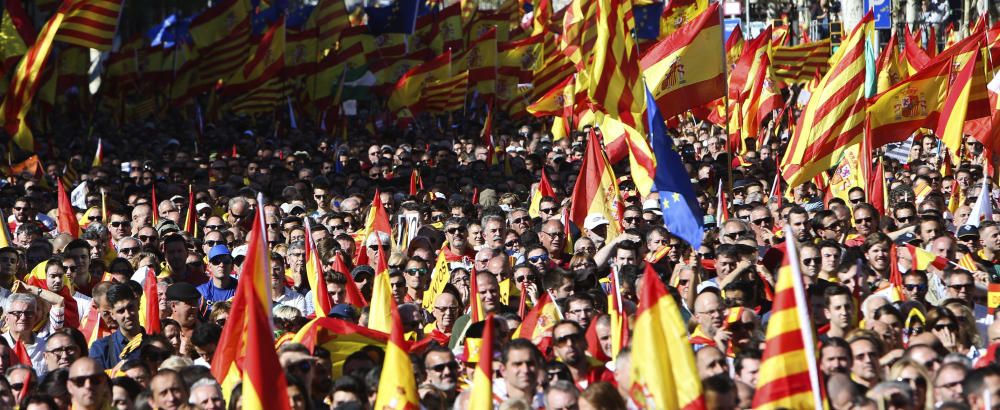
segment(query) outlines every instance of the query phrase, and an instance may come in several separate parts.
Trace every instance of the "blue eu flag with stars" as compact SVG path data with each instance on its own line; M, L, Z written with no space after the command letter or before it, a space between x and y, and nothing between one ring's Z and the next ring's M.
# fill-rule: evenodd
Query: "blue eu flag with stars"
M368 18L368 27L371 34L378 35L385 33L392 33L413 34L415 27L418 8L418 0L396 0L391 6L385 7L365 7L365 12Z
M640 39L654 40L658 38L660 30L660 25L661 15L664 9L664 2L657 2L652 4L643 6L634 6L633 13L635 24L636 37Z
M680 156L673 148L672 139L667 135L665 122L650 92L644 86L647 102L647 121L651 136L651 143L657 164L654 179L653 190L659 193L660 203L666 228L673 234L689 243L696 251L700 246L704 236L703 227L704 223L703 214L698 204L694 190Z

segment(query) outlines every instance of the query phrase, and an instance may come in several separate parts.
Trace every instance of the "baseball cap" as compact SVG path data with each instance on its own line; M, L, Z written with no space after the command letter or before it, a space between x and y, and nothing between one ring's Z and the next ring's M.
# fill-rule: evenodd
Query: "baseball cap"
M969 225L964 225L960 227L957 233L957 237L960 238L967 236L971 236L977 238L979 237L978 230L975 226Z
M208 258L210 261L218 256L232 256L227 246L222 244L217 244L210 249L208 254Z
M200 299L201 295L195 286L186 282L179 282L171 285L167 288L166 297L168 301L190 301Z
M160 237L164 236L168 233L181 231L180 227L174 221L167 219L163 218L157 225L155 229Z
M642 202L643 211L651 212L657 215L662 215L662 210L659 203L656 199L649 199Z
M338 304L331 308L329 312L328 316L340 319L349 320L355 320L358 316L358 312L352 305L348 304Z
M609 224L609 221L603 215L597 214L591 214L586 217L584 223L584 229L592 230L600 226Z
M205 209L210 209L212 208L211 205L210 205L206 203L197 203L195 207L197 212L200 212Z

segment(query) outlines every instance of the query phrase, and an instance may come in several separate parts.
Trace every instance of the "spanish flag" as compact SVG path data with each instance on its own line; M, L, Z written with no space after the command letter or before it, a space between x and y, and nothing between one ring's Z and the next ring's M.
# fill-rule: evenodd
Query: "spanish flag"
M57 179L58 214L57 224L59 232L66 233L75 238L79 238L80 232L80 227L74 210L61 179Z
M929 63L931 59L927 54L920 46L920 39L916 36L913 35L908 26L904 26L904 54L906 62L906 68L910 75L914 74Z
M474 370L473 379L468 405L470 409L489 409L493 408L493 394L492 390L493 378L493 358L494 318L491 312L485 319L482 341L478 355L479 359Z
M910 137L912 133L920 128L932 128L936 126L947 94L950 70L949 62L941 62L927 67L871 99L867 108L873 148L877 148L889 143L902 141Z
M873 29L873 16L870 11L841 45L832 58L833 64L831 69L822 79L819 86L812 94L802 113L781 165L783 176L790 187L798 186L835 165L847 148L860 142L863 134L866 104L865 95L866 66L865 55L865 43Z
M392 230L387 214L381 199L381 192L376 188L372 204L369 209L364 228L355 234L355 240L360 243L357 249L354 258L355 265L363 265L369 263L365 247L367 240L370 235L376 235L377 238L380 233L391 236Z
M9 229L9 225L7 223L7 219L2 210L0 210L0 249L8 247L13 246L13 238Z
M157 334L161 333L160 320L158 286L156 274L152 269L146 267L146 273L143 285L143 292L140 299L139 314L139 318L140 324L145 330L147 334Z
M323 347L330 355L333 377L340 377L343 373L343 365L347 357L367 346L374 346L384 350L389 338L389 334L369 329L347 321L330 317L325 317L314 319L304 325L291 340L306 346L310 351L314 351L315 347Z
M409 356L408 345L404 338L404 332L398 310L392 310L391 331L388 342L385 347L384 359L374 409L393 409L416 410L420 408L420 404L414 376L414 370Z
M692 21L697 19L709 6L709 0L671 0L665 5L662 14L661 12L660 34L659 38L666 38L685 27L691 24Z
M470 275L470 284L468 313L470 317L469 324L475 323L483 320L485 316L485 312L479 293L477 275L478 275L474 267Z
M754 409L807 408L823 409L823 402L812 326L805 308L808 304L798 263L789 262L799 260L797 245L794 240L790 240L787 247L788 251L778 272L771 318L766 331L765 346L760 368L753 405ZM786 226L785 238L795 238L792 228Z
M645 128L640 119L645 103L643 85L640 79L640 68L638 51L633 36L632 0L596 0L596 18L597 34L593 52L593 60L588 64L587 71L590 77L590 84L587 94L591 101L598 109L643 133Z
M441 55L425 63L419 65L409 70L396 82L388 101L387 106L390 111L397 113L400 118L408 118L413 116L410 111L412 106L420 101L420 96L425 84L434 81L451 77L451 49Z
M918 270L926 271L928 267L932 266L939 270L943 270L949 266L950 262L946 258L935 255L933 253L921 248L910 244L906 244L907 249L910 253L913 265L913 269Z
M450 283L451 275L448 261L446 259L444 249L448 248L448 242L444 241L438 253L437 259L431 275L430 283L423 296L422 303L422 307L429 311L433 308L435 299L443 290L448 283Z
M537 117L563 116L567 101L571 103L573 94L575 94L574 88L575 80L573 76L570 76L544 94L541 98L531 104L527 108L528 112Z
M546 174L545 167L542 167L540 179L537 187L532 194L528 211L529 217L536 218L540 216L539 208L541 199L546 196L555 198L555 193L550 183Z
M81 321L81 325L80 329L86 339L88 348L97 340L112 334L111 330L102 321L99 309L93 304L92 304L86 316Z
M322 262L311 233L311 227L310 218L305 218L305 255L304 255L307 279L309 286L312 291L313 303L316 317L326 317L332 307L332 303L329 296L323 270ZM350 276L349 272L344 276Z
M938 123L935 132L952 154L958 156L962 144L965 121L969 119L967 115L970 110L970 96L974 83L973 78L978 58L979 48L971 53L971 57L964 64L951 85L943 105L941 119ZM954 71L960 57L953 57L953 63L949 65Z
M385 251L379 240L378 247L378 262L373 286L372 297L369 307L368 328L383 332L387 332L394 331L392 321L397 309L396 303L393 297L391 287L389 280L388 265L386 259Z
M569 212L569 220L582 229L586 218L591 215L600 215L609 221L606 240L610 241L617 237L620 231L620 221L623 208L616 177L608 160L600 146L600 141L591 127L586 152L573 190L571 208Z
M543 338L550 336L550 331L558 321L563 319L561 313L548 292L541 294L538 301L534 307L525 315L523 320L513 334L511 339L522 338L527 339L538 345L541 343Z
M194 236L199 236L197 230L197 224L196 209L194 201L193 188L189 183L188 209L185 211L184 231Z
M649 49L641 58L640 65L648 88L653 95L664 118L671 118L692 108L706 104L724 96L726 91L725 64L721 41L722 31L717 3L713 3L695 19Z
M346 281L345 288L345 299L347 303L359 308L368 306L367 302L357 286L351 274L351 270L347 265L343 252L337 251L334 255L334 261L332 265L332 270L342 273L345 277Z
M897 33L893 32L888 43L883 50L878 61L877 93L882 93L888 91L891 87L910 76L906 69L901 60L898 48L898 40Z
M629 389L633 400L642 408L675 409L699 409L705 406L701 383L698 374L691 344L687 340L687 332L678 307L655 271L647 263L644 276L644 286L640 289L639 302L632 338L632 364L631 375L632 385Z
M653 180L656 170L656 160L645 137L632 127L609 115L604 115L600 126L601 134L606 147L624 141L627 148L631 176L641 197L649 195L653 184Z

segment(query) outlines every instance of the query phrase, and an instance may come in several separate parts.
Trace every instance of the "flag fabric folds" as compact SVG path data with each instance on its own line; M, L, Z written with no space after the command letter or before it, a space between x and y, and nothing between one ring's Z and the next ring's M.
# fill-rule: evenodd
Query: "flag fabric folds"
M312 239L310 218L305 218L305 253L303 257L305 261L306 273L307 278L313 299L313 304L316 317L326 317L333 306L328 293L321 259L314 240Z
M59 41L74 45L96 49L100 51L110 51L115 35L122 6L123 0L74 0L55 38Z
M155 273L152 269L146 268L146 272L145 279L143 283L143 292L140 299L139 314L140 324L147 334L157 334L161 333L159 307L158 282Z
M491 313L485 317L485 324L482 336L482 342L478 354L479 359L473 372L472 388L468 403L470 409L489 409L493 407L493 376L494 326L494 315Z
M387 106L390 111L397 112L399 117L405 118L413 117L413 106L420 101L420 96L426 84L451 77L451 51L449 50L434 59L410 69L396 82L388 101Z
M665 122L655 104L649 103L647 117L653 151L656 157L657 165L654 182L655 190L658 191L660 204L667 229L673 234L691 244L694 249L699 248L704 237L703 226L704 222L702 212L696 198L694 190L679 154L673 148L673 140L666 132ZM646 97L650 102L653 98L647 89Z
M725 95L726 84L723 47L721 43L722 31L717 3L713 3L695 19L652 47L642 56L640 63L647 87L654 97L664 118L671 118L689 109L709 103Z
M388 334L369 329L343 320L330 317L324 317L315 319L305 324L292 338L292 342L301 343L312 351L317 347L321 347L329 351L332 368L333 377L338 377L342 375L343 365L347 357L367 346L373 346L384 349L389 338Z
M783 177L791 187L798 186L835 165L847 148L860 142L863 133L865 114L865 42L873 28L873 17L870 11L843 43L832 58L833 64L829 72L822 79L817 89L812 94L801 115L781 164Z
M766 330L765 343L753 404L754 409L809 408L823 408L823 403L812 326L806 309L808 305L799 265L798 246L793 239L789 239L786 255L778 272L771 316ZM795 238L792 228L786 226L785 238Z
M58 218L57 219L57 224L59 232L68 234L74 238L79 238L80 234L80 226L75 214L74 210L61 179L57 179Z
M812 78L817 69L821 75L826 74L829 69L829 60L831 52L831 44L829 39L824 39L819 41L791 46L774 47L771 57L775 78L789 85L797 83L808 82Z
M606 240L610 241L619 235L621 214L624 210L617 182L610 163L604 153L597 136L591 128L584 157L572 194L572 203L569 212L569 220L582 229L585 220L592 215L604 217L608 222L607 235Z
M642 408L675 409L699 409L705 406L700 379L698 375L692 346L688 341L688 334L677 304L667 291L658 274L647 264L645 270L643 285L640 290L639 301L632 337L631 392L633 400Z
M392 317L391 332L385 350L382 369L374 409L410 409L415 410L421 408L414 378L414 370L408 353L408 345L404 338L404 333L398 311L392 310Z
M904 141L915 131L920 128L934 128L937 124L948 89L950 65L944 62L929 66L871 99L868 109L871 145L874 149L892 142Z
M618 118L622 122L641 131L641 123L638 118L642 111L644 102L641 97L642 85L639 79L639 55L632 34L634 26L632 17L632 0L596 0L596 19L597 33L593 53L593 60L588 67L589 79L588 96L594 106L608 115Z

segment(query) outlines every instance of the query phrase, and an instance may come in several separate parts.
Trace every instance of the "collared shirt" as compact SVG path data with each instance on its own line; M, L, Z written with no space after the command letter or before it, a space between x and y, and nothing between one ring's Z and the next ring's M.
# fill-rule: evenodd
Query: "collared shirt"
M280 306L289 306L297 308L305 317L306 313L306 300L303 295L288 287L285 287L284 294L273 297L273 309L276 309Z
M130 340L123 335L120 330L117 330L111 335L97 340L91 345L88 356L99 362L105 369L111 369L122 360L121 355L123 350ZM135 349L123 359L139 359L139 349Z
M42 331L44 332L36 335L34 344L24 344L26 350L31 361L31 365L36 371L39 377L43 376L46 372L46 366L44 357L45 347L47 341L48 331ZM16 342L9 333L4 333L3 337L12 350L16 343Z

